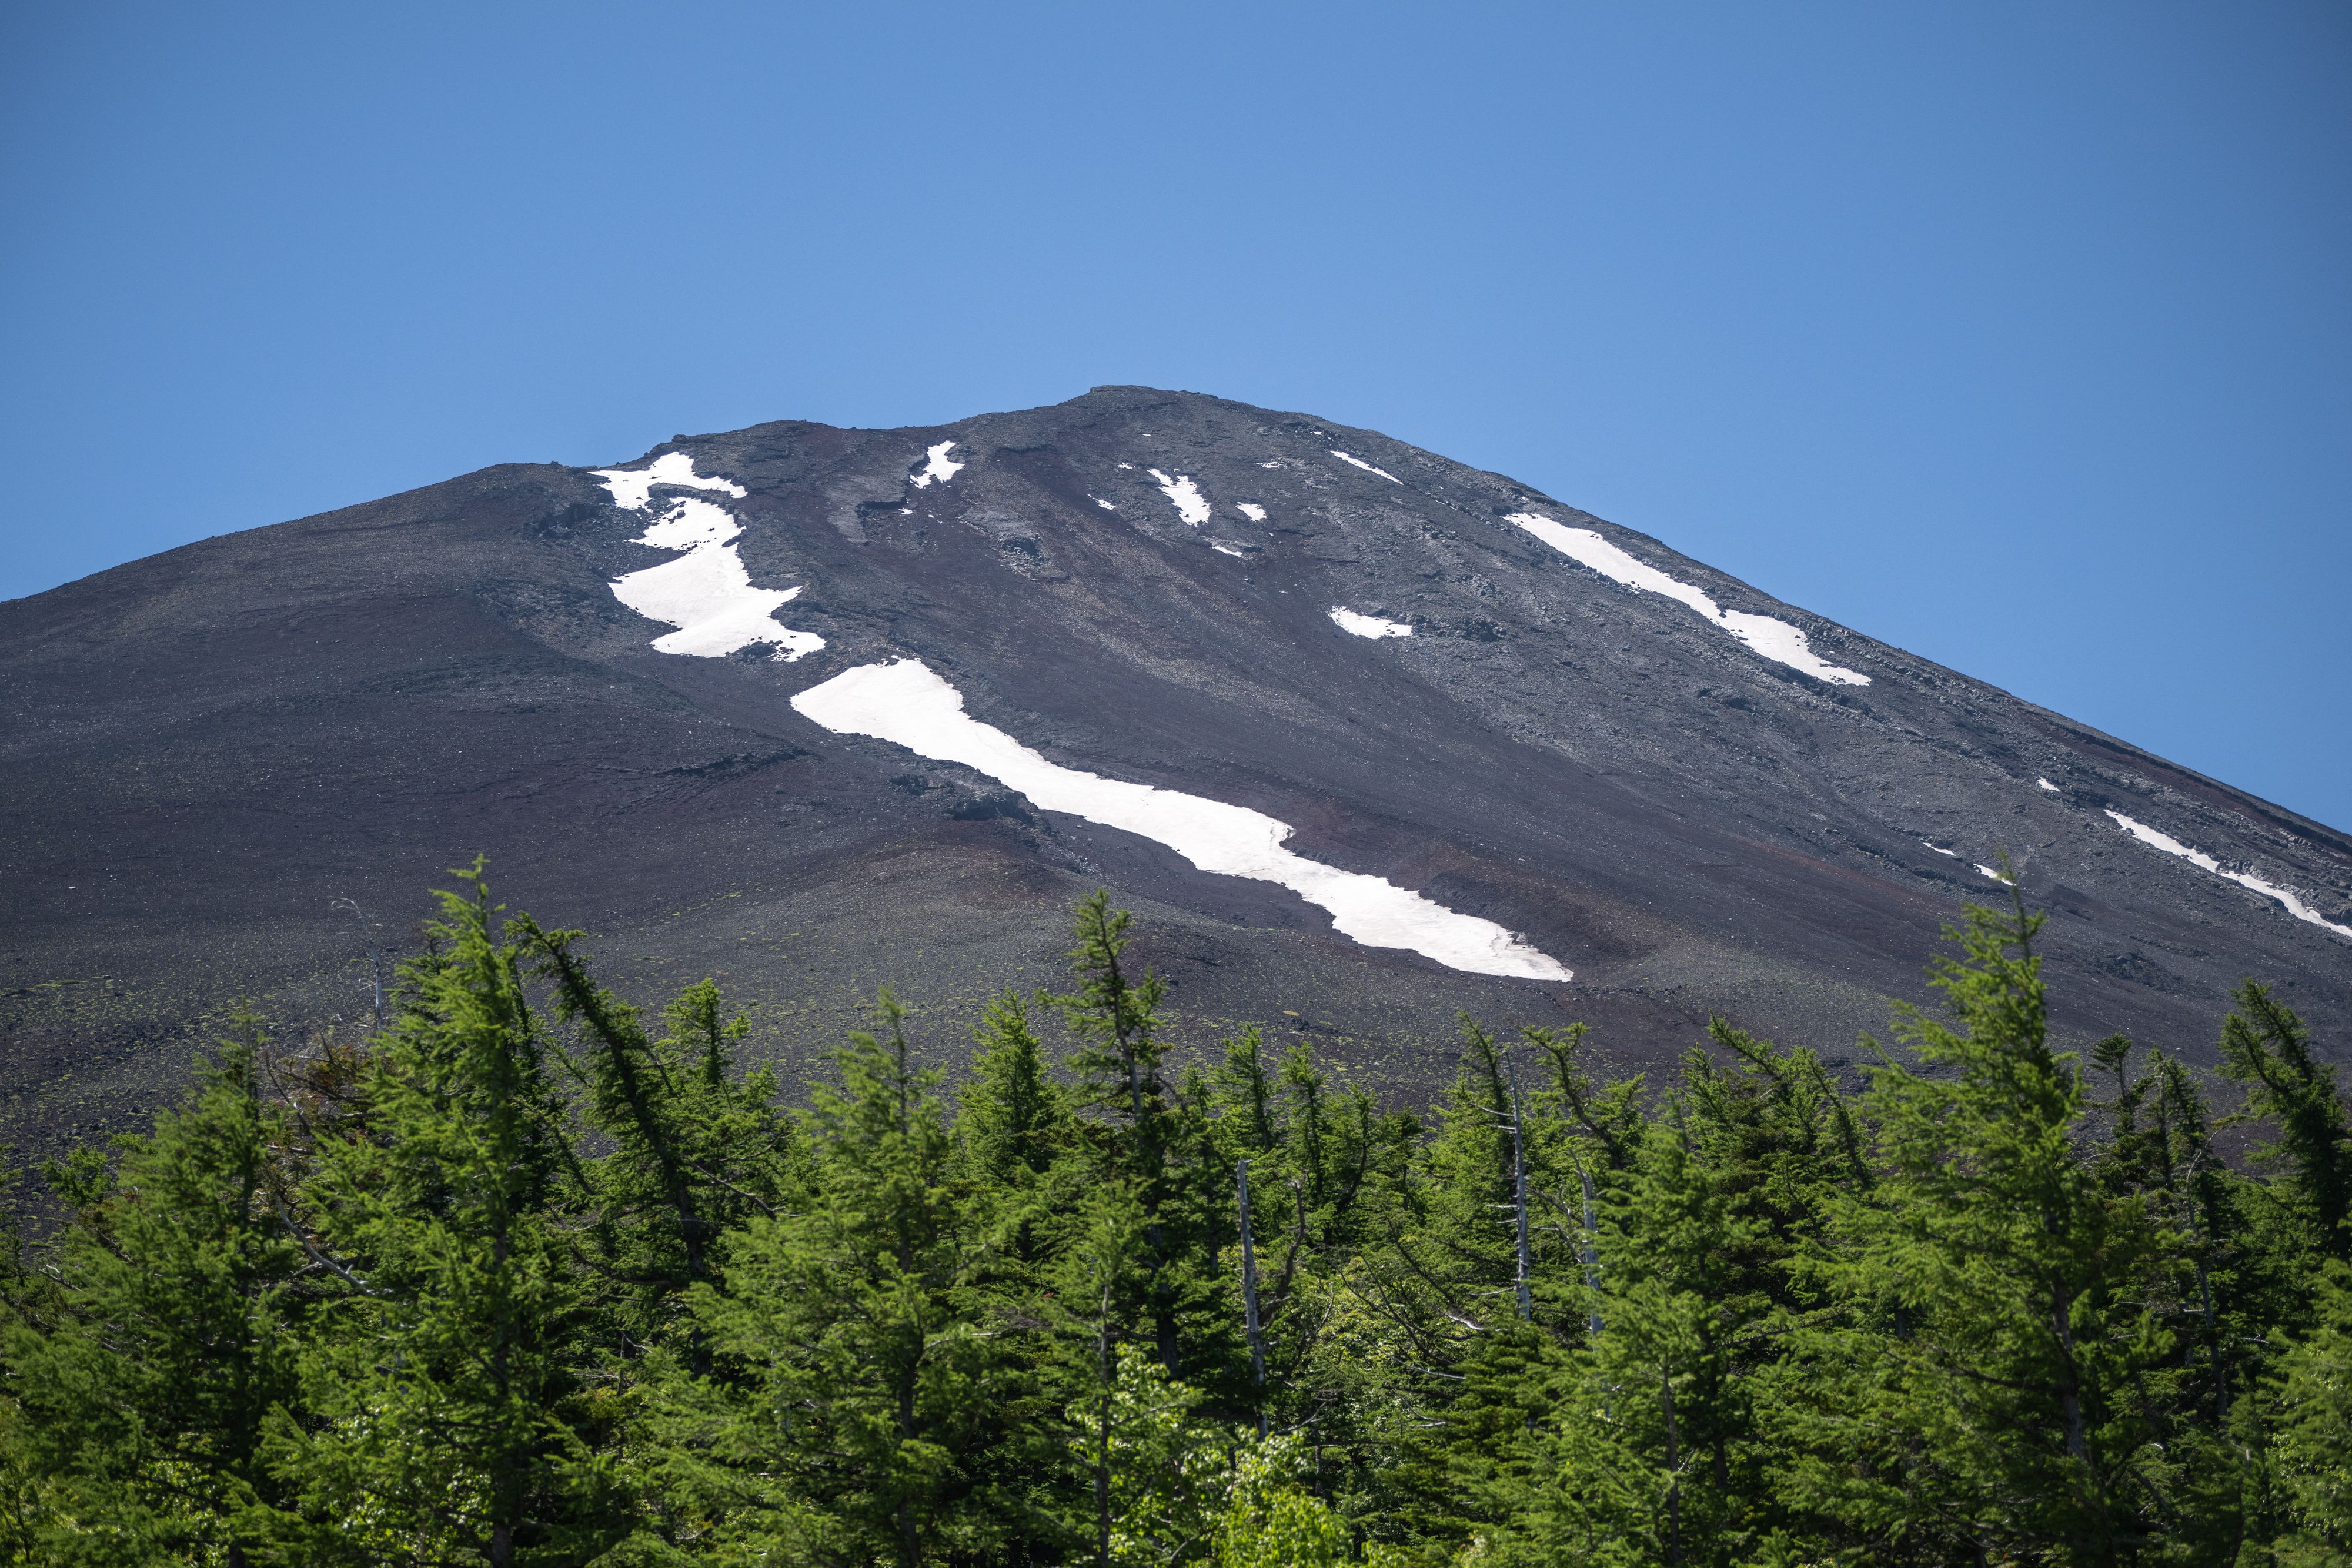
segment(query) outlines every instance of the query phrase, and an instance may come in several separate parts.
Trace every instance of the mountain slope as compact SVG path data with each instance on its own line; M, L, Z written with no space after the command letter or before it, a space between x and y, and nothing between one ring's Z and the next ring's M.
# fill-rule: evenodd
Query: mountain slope
M2047 929L2063 1028L2204 1049L2241 974L2269 977L2325 1030L2352 1017L2352 840L1995 690L1778 602L1643 536L1379 434L1192 394L1106 387L1064 404L923 430L850 431L793 422L679 441L612 471L510 465L333 514L213 539L0 607L1 1085L25 1141L133 1115L184 1071L190 1016L249 994L289 1023L364 1008L364 936L338 896L404 925L437 870L485 852L509 902L593 930L623 988L649 993L715 971L759 1008L763 1046L790 1063L824 1041L882 980L908 991L946 1054L985 985L1053 977L1068 903L1099 883L1136 907L1196 1035L1228 1020L1301 1021L1336 1039L1366 1075L1411 1093L1444 1070L1454 1009L1502 1021L1589 1018L1621 1061L1654 1060L1687 1041L1707 1010L1833 1051L1919 987L1920 962L1964 897L2007 896L1990 875L2006 853Z

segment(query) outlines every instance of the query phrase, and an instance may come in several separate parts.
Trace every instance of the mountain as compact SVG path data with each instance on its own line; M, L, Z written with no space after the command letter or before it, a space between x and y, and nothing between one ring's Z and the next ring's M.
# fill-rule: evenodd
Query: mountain
M1605 1056L1654 1064L1689 1043L1708 1013L1834 1053L1923 988L1921 964L1965 899L2007 898L2002 859L2049 919L2044 947L2067 1039L2119 1031L2193 1053L2210 1050L2232 981L2264 977L2328 1039L2352 1019L2352 838L1781 602L1628 528L1372 432L1194 394L1107 386L1062 404L918 430L861 431L790 421L677 441L604 471L511 464L339 512L204 541L0 607L1 1135L35 1146L138 1119L181 1082L191 1050L240 996L291 1029L367 1009L369 916L396 951L441 870L486 852L506 902L588 930L613 983L650 1001L709 972L756 1009L760 1046L790 1068L835 1038L887 981L917 1005L931 1051L952 1056L987 987L1057 980L1070 903L1099 884L1133 909L1192 1040L1245 1019L1314 1030L1370 1082L1416 1095L1451 1067L1451 1018L1592 1022Z

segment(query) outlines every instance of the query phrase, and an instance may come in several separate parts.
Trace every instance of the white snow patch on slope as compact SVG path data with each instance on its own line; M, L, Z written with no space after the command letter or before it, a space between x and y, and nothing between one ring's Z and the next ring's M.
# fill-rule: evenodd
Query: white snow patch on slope
M1958 858L1956 852L1951 850L1943 848L1927 841L1922 841L1923 846L1928 848L1933 852L1948 858Z
M1976 863L1975 868L1979 873L1989 879L2008 885L2011 880L2000 871L1980 863Z
M2352 927L2326 920L2293 891L2243 873L2225 869L2215 858L2110 808L2105 812L2126 831L2145 843L2281 904L2295 917L2352 939Z
M652 642L657 652L716 658L756 643L772 646L775 660L789 662L825 646L821 636L782 626L772 619L773 612L800 594L803 589L766 590L752 586L734 542L742 527L722 508L706 500L681 498L632 543L686 552L674 559L617 579L609 584L617 599L642 615L679 628Z
M1115 505L1101 497L1089 497L1099 507L1107 510L1117 510Z
M1392 483L1401 485L1402 481L1384 470L1343 451L1332 449L1331 455L1352 465L1378 476Z
M2063 792L2059 788L2045 778L2037 777L2036 782L2039 789L2046 792L2058 793Z
M1236 503L1236 509L1246 517L1254 522L1263 523L1266 519L1267 514L1266 509L1261 505L1245 502Z
M1230 545L1221 541L1211 540L1213 548L1220 552L1240 559L1248 559L1251 552L1245 549Z
M681 452L670 452L656 458L643 470L618 469L592 471L609 489L617 507L630 510L643 510L648 504L651 486L661 485L720 491L740 499L747 493L742 486L721 477L696 476L692 456Z
M968 464L950 460L947 455L957 444L951 439L927 447L927 463L923 469L913 476L912 483L918 488L926 487L935 481L945 483Z
M1345 607L1334 606L1328 612L1329 618L1343 630L1359 636L1372 639L1411 636L1414 631L1411 625L1358 612Z
M1171 476L1154 467L1147 470L1177 509L1182 519L1195 528L1209 520L1211 506L1201 494L1195 482L1189 476Z
M1063 812L1164 842L1202 871L1274 882L1331 913L1337 930L1367 946L1404 948L1465 972L1559 981L1571 979L1571 971L1496 923L1456 913L1375 876L1347 873L1282 848L1292 828L1252 809L1060 767L1003 732L967 716L961 693L919 661L905 659L853 668L793 696L793 707L825 728L887 740L932 760L959 762L1024 795L1040 810Z
M1517 513L1506 518L1581 564L1635 591L1659 594L1683 603L1730 633L1760 655L1832 684L1860 685L1871 684L1868 675L1828 663L1811 651L1805 632L1774 617L1721 610L1705 591L1676 579L1634 557L1592 530L1570 527L1533 513Z

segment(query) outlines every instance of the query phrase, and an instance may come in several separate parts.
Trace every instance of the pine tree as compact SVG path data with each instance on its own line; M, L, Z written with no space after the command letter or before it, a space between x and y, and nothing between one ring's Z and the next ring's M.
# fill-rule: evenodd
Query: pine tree
M2292 1205L2308 1233L2307 1246L2316 1254L2343 1260L2352 1256L2352 1132L2332 1068L2313 1056L2309 1032L2296 1014L2273 999L2265 987L2248 979L2232 995L2237 1005L2225 1020L2221 1040L2222 1071L2248 1087L2242 1119L2272 1121L2279 1128L2276 1143L2263 1153L2264 1163L2284 1167Z
M586 1374L594 1358L581 1332L590 1307L564 1201L579 1169L561 1099L549 1077L545 1030L523 993L529 926L500 934L478 864L459 875L467 892L444 892L428 953L404 968L399 1015L367 1067L364 1114L317 1151L318 1171L305 1187L317 1254L344 1289L315 1313L306 1338L305 1392L315 1419L278 1425L275 1467L301 1490L299 1555L309 1561L439 1560L471 1553L497 1568L524 1561L581 1561L625 1531L625 1500L592 1449L600 1415Z
M2111 1564L2303 1568L2352 1557L2352 1264L2344 1260L2352 1117L2303 1020L2249 982L2223 1031L2224 1063L2274 1141L2232 1169L2189 1066L2111 1036L2078 1060L2051 1044L2032 915L1976 909L1933 975L1954 1017L1897 1009L1900 1039L1851 1102L1816 1060L1716 1021L1665 1085L1593 1081L1581 1026L1496 1037L1465 1019L1460 1066L1432 1136L1349 1083L1303 1038L1277 1053L1251 1028L1205 1060L1176 1057L1163 985L1128 967L1129 918L1098 894L1078 910L1078 985L1054 1006L1077 1034L1076 1089L1060 1081L1019 997L989 1004L953 1124L890 996L789 1120L765 1072L732 1082L744 1026L709 980L686 988L653 1025L589 973L577 934L497 917L476 867L401 976L397 1019L379 1036L277 1057L246 1026L152 1132L50 1166L66 1223L28 1252L0 1227L0 1563L1141 1563L1228 1568L1369 1561L1465 1565ZM1238 1166L1247 1161L1259 1337L1244 1336Z
M1164 1211L1171 1199L1168 1156L1178 1134L1160 1068L1166 1047L1160 1037L1166 983L1148 967L1139 979L1129 979L1124 960L1132 915L1109 909L1108 892L1098 891L1080 903L1073 923L1077 943L1069 955L1080 983L1074 992L1048 997L1079 1042L1067 1061L1080 1081L1085 1104L1104 1114L1107 1135L1100 1139L1107 1176L1130 1183L1143 1207L1150 1258L1144 1289L1154 1340L1163 1365L1172 1377L1181 1370L1179 1320L1185 1292L1179 1236Z
M1075 1220L1073 1236L1059 1255L1045 1301L1073 1371L1066 1418L1072 1429L1069 1450L1087 1477L1087 1504L1072 1521L1097 1568L1110 1568L1118 1518L1116 1495L1118 1418L1127 1298L1150 1263L1144 1208L1127 1184L1113 1182L1092 1186Z
M1932 972L1960 1027L1899 1006L1898 1030L1926 1069L1917 1071L1882 1052L1865 1099L1880 1176L1869 1191L1837 1200L1835 1250L1822 1268L1846 1316L1810 1344L1810 1384L1787 1389L1776 1412L1797 1453L1790 1490L1864 1537L1919 1543L1920 1549L2086 1563L2129 1562L2164 1517L2169 1479L2142 1389L2172 1375L2171 1343L2140 1304L2163 1241L2142 1196L2108 1193L2077 1144L2088 1095L2074 1058L2049 1048L2044 991L2032 942L2042 921L2013 900L2009 912L1973 906L1955 937L1965 956L1938 959Z
M818 1085L804 1120L812 1188L805 1207L779 1218L753 1218L727 1249L725 1292L706 1284L693 1290L693 1312L726 1376L683 1380L668 1426L691 1449L673 1469L677 1481L703 1500L712 1539L738 1555L816 1561L887 1561L905 1567L994 1549L1018 1531L1022 1505L991 1491L986 1459L1021 1408L1004 1403L1001 1351L974 1330L968 1291L982 1255L969 1197L960 1182L937 1073L914 1065L901 1008L886 989L877 1006L882 1034L857 1031L835 1056L838 1082Z
M265 1423L272 1409L299 1397L288 1299L305 1261L279 1217L269 1176L279 1114L259 1091L259 1021L241 1015L235 1034L203 1065L184 1108L160 1114L149 1134L117 1138L118 1165L110 1171L93 1150L50 1168L53 1184L72 1211L38 1301L10 1291L25 1312L7 1331L5 1363L25 1462L56 1480L39 1550L46 1562L174 1562L212 1555L236 1568L268 1533L268 1517L283 1494L261 1460Z
M1032 1029L1028 1008L1017 994L1008 991L991 1001L974 1032L978 1049L971 1061L973 1078L959 1095L959 1124L981 1177L991 1184L1006 1186L1034 1183L1072 1150L1076 1130L1066 1091L1054 1078L1044 1048Z
M667 1033L649 1038L637 1009L595 982L575 948L582 932L545 930L524 915L515 926L539 973L553 983L559 1019L581 1035L583 1060L574 1065L587 1090L584 1119L614 1146L583 1170L586 1199L593 1207L597 1260L604 1274L635 1299L620 1331L626 1345L638 1349L669 1333L686 1291L716 1279L719 1240L751 1215L776 1213L790 1182L791 1125L773 1112L774 1077L763 1068L738 1089L730 1082L730 1055L750 1028L741 1017L730 1018L716 982L706 978L682 992L663 1012ZM687 1352L697 1372L708 1372L707 1351L697 1342Z
M2352 1268L2332 1263L2315 1293L2314 1326L2280 1356L2274 1388L2277 1404L2275 1465L2287 1497L2292 1529L2273 1544L2278 1562L2286 1564L2340 1564L2352 1559Z
M1555 1293L1529 1288L1538 1311L1530 1322L1518 1314L1520 1174L1527 1141L1520 1124L1524 1107L1501 1047L1486 1029L1465 1017L1461 1021L1464 1053L1434 1139L1420 1152L1405 1179L1384 1196L1383 1239L1359 1277L1359 1288L1399 1341L1410 1372L1400 1389L1409 1411L1388 1434L1396 1450L1378 1506L1391 1517L1387 1528L1411 1540L1457 1543L1486 1527L1525 1459L1534 1405L1551 1372Z
M1283 1134L1277 1125L1278 1069L1268 1070L1261 1028L1253 1023L1234 1038L1223 1042L1224 1057L1215 1074L1222 1151L1236 1157L1261 1157L1276 1148Z
M1572 1354L1553 1361L1535 1437L1541 1459L1518 1461L1519 1475L1498 1491L1492 1548L1513 1561L1600 1553L1634 1561L1683 1563L1748 1562L1811 1537L1810 1521L1785 1508L1776 1488L1782 1455L1757 1412L1786 1374L1787 1327L1820 1304L1800 1278L1798 1261L1820 1247L1825 1208L1857 1174L1843 1099L1808 1051L1780 1050L1715 1019L1709 1031L1717 1054L1694 1048L1654 1115L1643 1120L1620 1094L1597 1094L1574 1068L1572 1034L1552 1039L1561 1121L1583 1135L1570 1157L1599 1168L1600 1231L1592 1249L1601 1287Z

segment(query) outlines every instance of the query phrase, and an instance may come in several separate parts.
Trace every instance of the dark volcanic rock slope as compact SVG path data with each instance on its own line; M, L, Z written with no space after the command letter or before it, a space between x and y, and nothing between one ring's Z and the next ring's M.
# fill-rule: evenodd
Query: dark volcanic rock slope
M199 1017L247 995L291 1026L364 1007L364 942L339 896L382 915L396 946L437 871L487 852L509 902L592 930L615 982L644 996L714 971L756 1007L768 1050L798 1061L887 979L912 994L947 1052L987 984L1053 977L1071 900L1098 883L1137 907L1194 1035L1247 1018L1317 1029L1374 1079L1412 1092L1443 1071L1455 1008L1504 1022L1591 1019L1621 1061L1655 1060L1690 1040L1708 1010L1833 1052L1920 986L1922 959L2005 853L2047 928L2062 1026L2203 1050L2240 975L2268 977L2326 1030L2352 1018L2352 844L2341 834L1762 595L1646 538L1379 434L1195 395L1108 387L1065 404L927 430L848 431L790 422L677 442L610 480L560 466L506 465L343 512L216 538L0 607L0 692L5 703L0 1085L28 1140L135 1116L182 1072ZM1285 848L1318 866L1417 893L1429 928L1489 923L1524 960L1477 968L1356 941L1279 881L1204 873L1160 840L1041 806L998 766L848 731L840 677L891 660L914 660L1036 765L1249 809L1292 829Z

